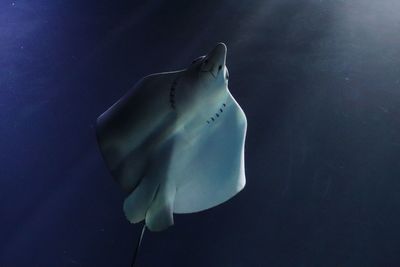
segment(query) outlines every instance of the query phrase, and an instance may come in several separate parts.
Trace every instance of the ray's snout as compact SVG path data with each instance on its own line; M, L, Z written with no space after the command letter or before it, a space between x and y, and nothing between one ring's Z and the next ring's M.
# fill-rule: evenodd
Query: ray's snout
M225 44L223 43L218 43L207 55L204 61L204 63L201 69L203 71L207 71L209 72L215 77L223 70L225 65L226 59L227 48Z
M218 43L210 52L207 56L207 57L210 61L211 62L223 64L225 64L227 48L225 44L223 43Z

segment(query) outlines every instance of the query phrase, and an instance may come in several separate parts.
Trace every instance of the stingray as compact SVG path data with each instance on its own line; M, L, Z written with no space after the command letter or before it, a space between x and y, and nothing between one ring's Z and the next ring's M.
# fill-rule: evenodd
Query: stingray
M145 220L145 227L153 231L161 231L174 224L173 214L197 212L211 208L224 202L231 198L245 187L244 150L247 122L245 114L228 89L229 72L225 65L227 48L224 43L219 43L206 55L196 59L184 70L152 74L143 78L124 96L98 118L96 129L98 143L104 159L113 177L128 194L122 206L127 219L133 224Z

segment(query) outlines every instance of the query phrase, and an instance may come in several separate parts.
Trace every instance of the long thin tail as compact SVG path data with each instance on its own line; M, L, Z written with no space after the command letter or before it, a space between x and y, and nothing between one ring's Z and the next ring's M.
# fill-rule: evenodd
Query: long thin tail
M140 250L140 248L144 234L144 233L146 229L146 224L144 223L139 240L138 240L135 251L133 257L131 265L131 267L137 267L136 260Z

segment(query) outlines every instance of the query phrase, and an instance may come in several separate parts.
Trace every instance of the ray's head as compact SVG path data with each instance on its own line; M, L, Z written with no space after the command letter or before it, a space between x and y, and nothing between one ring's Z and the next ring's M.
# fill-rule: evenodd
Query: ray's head
M226 60L227 48L224 43L219 43L206 55L198 58L194 60L188 70L195 73L200 80L205 83L211 82L220 84L227 85L229 77L228 69L226 67Z
M179 93L176 94L176 107L180 114L184 114L193 122L193 116L196 116L196 120L197 125L201 125L211 118L216 112L220 110L223 104L225 104L229 95L228 82L229 75L225 64L226 62L227 49L226 45L222 43L218 43L209 53L194 60L190 66L186 70L178 83L178 89Z
M211 118L217 113L222 117L219 113L222 107L226 102L229 96L228 81L229 75L225 64L226 62L227 49L226 45L222 43L218 43L209 53L194 60L190 66L186 70L178 83L178 88L180 82L180 88L177 89L176 100L176 109L180 114L184 114L182 118L193 125L208 125L207 121L216 120ZM192 128L187 126L187 129Z

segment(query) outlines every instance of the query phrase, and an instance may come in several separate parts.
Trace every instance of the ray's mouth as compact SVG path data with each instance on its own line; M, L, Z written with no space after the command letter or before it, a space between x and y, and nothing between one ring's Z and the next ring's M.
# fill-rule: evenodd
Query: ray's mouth
M227 50L226 45L222 43L218 43L216 47L207 54L207 55L201 63L200 67L200 71L203 72L209 72L216 79L218 75L225 65L226 59L226 54Z

